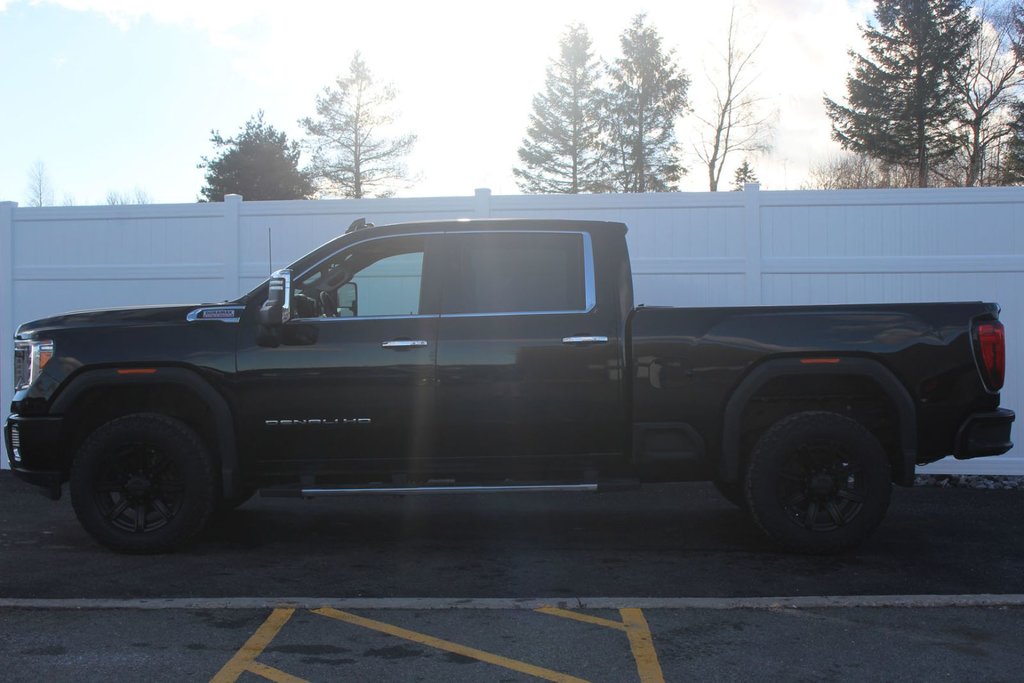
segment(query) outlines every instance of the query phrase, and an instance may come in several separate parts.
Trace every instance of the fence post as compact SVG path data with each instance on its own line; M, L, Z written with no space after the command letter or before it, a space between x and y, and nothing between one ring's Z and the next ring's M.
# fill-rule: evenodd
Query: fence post
M763 303L763 297L760 210L760 195L758 183L746 183L743 189L744 216L745 270L745 305L758 305Z
M14 280L14 268L13 249L14 211L17 206L17 202L0 202L0 407L0 417L5 423L13 394L13 338L15 330L14 294L13 290ZM0 448L0 470L10 468L5 449Z
M240 221L239 214L243 197L238 194L226 194L223 200L225 238L224 261L225 294L227 299L234 299L240 295L241 247L240 240Z
M474 216L478 218L488 218L491 214L491 190L488 188L477 188L475 191Z

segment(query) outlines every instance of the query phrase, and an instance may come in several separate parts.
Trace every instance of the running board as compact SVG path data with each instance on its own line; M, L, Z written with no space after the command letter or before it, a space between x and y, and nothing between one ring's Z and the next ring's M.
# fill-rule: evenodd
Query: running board
M393 487L364 487L281 489L272 488L260 490L261 497L301 497L305 498L322 497L371 495L413 495L506 493L582 492L595 492L638 488L640 482L626 481L615 481L606 483L560 484L485 485L464 485Z

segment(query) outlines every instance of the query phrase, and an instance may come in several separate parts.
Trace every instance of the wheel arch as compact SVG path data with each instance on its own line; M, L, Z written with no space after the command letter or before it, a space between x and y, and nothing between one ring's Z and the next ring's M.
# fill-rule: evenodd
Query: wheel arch
M901 485L912 484L917 450L916 407L908 391L896 376L880 362L869 358L832 356L829 363L808 363L802 358L780 358L764 361L748 373L727 401L723 417L718 475L723 481L734 482L740 479L744 453L742 438L744 415L752 399L774 382L786 379L798 380L805 378L819 380L831 378L856 378L870 383L890 402L898 417L896 452L890 454L894 482Z
M239 467L232 411L225 397L199 374L192 369L149 365L143 373L119 373L117 368L90 369L74 377L52 402L51 413L65 415L66 424L64 436L70 448L66 462L70 463L74 442L98 420L111 419L127 412L152 412L155 406L166 406L169 399L178 405L169 414L183 419L199 431L217 457L220 472L222 494L226 497L233 495L239 487ZM96 406L97 401L89 399L100 399L104 405Z

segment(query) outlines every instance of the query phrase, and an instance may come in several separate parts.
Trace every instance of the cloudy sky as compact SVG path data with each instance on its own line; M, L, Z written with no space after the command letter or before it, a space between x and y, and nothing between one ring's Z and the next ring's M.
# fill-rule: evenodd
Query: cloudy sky
M408 164L416 180L398 196L466 195L483 186L498 194L518 194L511 171L527 122L533 95L542 88L545 69L568 23L585 23L599 55L609 60L618 55L618 37L634 15L644 11L691 78L690 104L698 111L707 105L706 73L713 73L723 50L729 3L686 0L602 3L591 0L519 0L507 3L392 0L366 3L263 0L0 0L0 199L27 203L28 170L38 160L46 165L58 203L103 204L108 191L131 192L140 187L156 202L195 202L202 184L201 156L211 154L210 129L231 135L257 110L264 109L266 121L301 139L297 120L313 113L315 95L346 69L354 51L360 50L376 77L397 86L401 128L420 137ZM752 161L765 189L796 189L805 180L810 165L836 152L821 102L823 94L842 96L849 63L846 50L861 47L857 24L866 20L873 5L869 0L738 0L745 41L764 39L757 60L757 89L777 116L774 151ZM688 154L689 173L681 190L706 190L706 176ZM684 152L697 140L695 118L681 119L677 132Z

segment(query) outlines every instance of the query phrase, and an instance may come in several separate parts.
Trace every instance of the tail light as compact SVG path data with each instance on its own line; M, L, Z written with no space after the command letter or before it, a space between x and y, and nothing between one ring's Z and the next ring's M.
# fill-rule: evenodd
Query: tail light
M1005 374L1005 344L1004 325L997 320L976 325L976 337L982 372L986 385L990 391L999 391L1003 386Z

